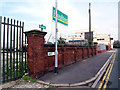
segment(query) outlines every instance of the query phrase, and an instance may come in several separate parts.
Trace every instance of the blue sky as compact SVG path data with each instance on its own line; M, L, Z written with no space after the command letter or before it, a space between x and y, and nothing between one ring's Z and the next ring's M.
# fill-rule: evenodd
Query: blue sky
M88 3L91 2L92 28L93 29L101 33L108 34L109 34L115 38L113 39L118 39L118 0L58 0L58 9L64 13L68 15L68 27L60 24L58 22L58 27L59 31L58 33L58 37L61 36L67 38L67 37L70 33L74 33L77 29L78 30L88 29L89 24L88 23ZM52 7L55 6L55 0L1 0L0 3L0 7L1 15L4 16L15 19L20 20L25 22L25 31L27 31L33 29L39 29L39 24L43 24L45 25L47 29L43 31L49 32L48 33L46 36L46 40L51 34L54 35L50 38L53 39L54 39L55 24L52 20Z

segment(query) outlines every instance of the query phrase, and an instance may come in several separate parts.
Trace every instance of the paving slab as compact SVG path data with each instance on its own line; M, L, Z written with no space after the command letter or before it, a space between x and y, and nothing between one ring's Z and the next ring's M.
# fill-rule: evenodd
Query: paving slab
M61 70L62 69L59 69L59 73L56 75L53 70L53 72L50 72L39 78L39 80L40 80L51 83L60 84L72 84L82 82L90 79L95 76L102 67L112 54L114 51L113 49L112 51L108 51L103 53L101 53L97 55L83 60L70 65L65 67Z

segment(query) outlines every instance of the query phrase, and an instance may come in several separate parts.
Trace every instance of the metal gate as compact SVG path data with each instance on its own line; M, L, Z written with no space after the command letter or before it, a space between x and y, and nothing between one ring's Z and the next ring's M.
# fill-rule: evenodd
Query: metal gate
M24 30L24 22L18 21L4 17L0 16L0 43L1 41L0 48L1 52L0 53L0 57L1 61L0 59L1 69L0 67L1 73L0 73L1 78L0 78L3 83L8 82L14 80L16 80L22 77L24 73L28 72L27 71L27 56L26 58L27 53L24 49L25 46L24 45L26 42L26 36L23 34Z

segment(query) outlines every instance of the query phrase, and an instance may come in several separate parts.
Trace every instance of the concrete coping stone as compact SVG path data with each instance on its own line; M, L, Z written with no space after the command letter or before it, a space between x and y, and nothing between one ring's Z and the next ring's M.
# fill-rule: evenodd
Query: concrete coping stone
M27 36L35 35L36 36L44 36L48 33L46 32L45 32L35 29L32 30L24 32Z

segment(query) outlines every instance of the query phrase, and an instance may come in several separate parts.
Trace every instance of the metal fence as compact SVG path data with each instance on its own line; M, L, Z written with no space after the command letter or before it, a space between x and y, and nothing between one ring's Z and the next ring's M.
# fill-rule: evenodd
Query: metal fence
M1 80L3 83L8 82L14 80L16 80L22 77L25 72L26 74L27 70L27 52L24 52L24 45L27 41L26 40L26 36L23 34L24 30L24 22L18 21L4 17L0 16L0 40L1 42L0 47L1 53L0 51L1 63L0 61L1 67Z

